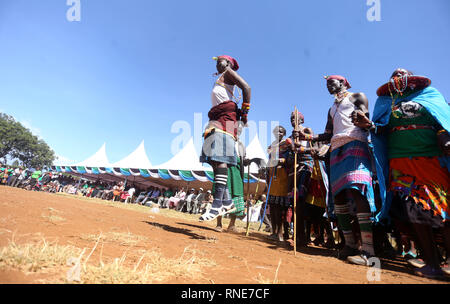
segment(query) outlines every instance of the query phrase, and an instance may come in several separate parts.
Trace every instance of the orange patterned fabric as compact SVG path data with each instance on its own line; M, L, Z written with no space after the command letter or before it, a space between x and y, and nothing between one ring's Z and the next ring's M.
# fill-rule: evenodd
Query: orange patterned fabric
M450 208L449 204L450 198L450 175L447 168L442 167L437 157L413 157L411 158L394 158L390 160L390 190L395 191L405 196L409 196L415 200L416 204L421 205L423 209L433 211L434 215L440 215L444 221L450 221Z

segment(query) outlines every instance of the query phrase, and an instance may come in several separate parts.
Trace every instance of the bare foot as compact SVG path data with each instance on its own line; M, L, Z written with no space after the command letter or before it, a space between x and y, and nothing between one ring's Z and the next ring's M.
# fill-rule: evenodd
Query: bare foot
M223 230L224 229L220 226L217 226L213 229L218 232L222 232Z
M234 226L229 227L227 228L227 232L236 233L238 233L239 232L237 228Z

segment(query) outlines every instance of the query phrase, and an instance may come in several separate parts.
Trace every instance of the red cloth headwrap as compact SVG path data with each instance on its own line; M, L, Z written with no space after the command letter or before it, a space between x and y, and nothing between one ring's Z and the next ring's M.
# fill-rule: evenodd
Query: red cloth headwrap
M326 76L326 80L329 81L327 80L335 79L341 81L343 81L347 88L347 89L351 88L351 86L345 77L344 77L340 75L329 75L331 76Z
M297 110L298 116L297 115L298 119L300 119L304 121L304 115L300 112ZM291 116L294 116L295 114L295 112L293 112L292 111Z
M230 56L226 55L220 55L222 56L218 56L218 58L224 58L228 60L231 64L232 65L231 68L236 71L239 69L239 65L236 59Z

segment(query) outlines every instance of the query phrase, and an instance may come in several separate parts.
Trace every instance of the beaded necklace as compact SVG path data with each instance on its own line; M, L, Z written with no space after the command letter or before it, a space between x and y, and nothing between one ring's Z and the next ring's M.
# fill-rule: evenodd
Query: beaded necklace
M400 118L400 115L394 111L395 104L399 96L403 96L403 94L407 87L408 77L408 75L405 75L401 77L393 77L388 84L388 88L390 95L392 99L391 107L391 111L392 115L396 118ZM392 86L397 93L396 93L395 97L394 97L390 84L392 84ZM399 87L402 86L402 88ZM402 83L399 82L401 81Z

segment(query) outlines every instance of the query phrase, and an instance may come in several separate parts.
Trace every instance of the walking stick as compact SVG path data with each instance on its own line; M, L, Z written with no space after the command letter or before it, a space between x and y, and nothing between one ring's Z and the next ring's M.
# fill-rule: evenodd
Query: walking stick
M266 209L268 202L270 191L270 189L272 181L273 175L272 175L270 179L269 185L266 197L266 201L265 203L264 210L260 223L260 227L259 225L258 232L261 228L264 220L264 218L266 214Z
M257 163L259 169L262 167L260 166L265 166L265 164L263 160L259 158L255 158L251 159L248 165L248 175L247 180L248 178L247 185L247 193L248 197L250 193L249 187L250 181L250 167L252 162ZM250 204L248 201L247 208L247 219L246 232L246 236L248 236L249 232L250 221L249 214ZM255 192L255 198L258 191L259 185L259 177L257 183L257 184Z
M249 233L249 228L250 226L249 221L247 221L246 234L247 237ZM257 192L259 187L259 177L258 179L256 189L254 197L256 197Z
M294 197L293 214L294 234L293 232L294 244L294 255L296 255L296 247L297 241L296 236L297 238L296 223L297 225L296 218L296 213L297 193L297 149L295 145L295 143L298 143L298 139L294 138ZM294 127L294 131L299 131L298 124L298 112L296 107L295 106L294 112L294 116L295 122Z
M246 229L247 233L249 229L249 218L250 200L250 188L249 190L250 182L250 169L251 161L248 165L248 169L247 184L247 222Z

